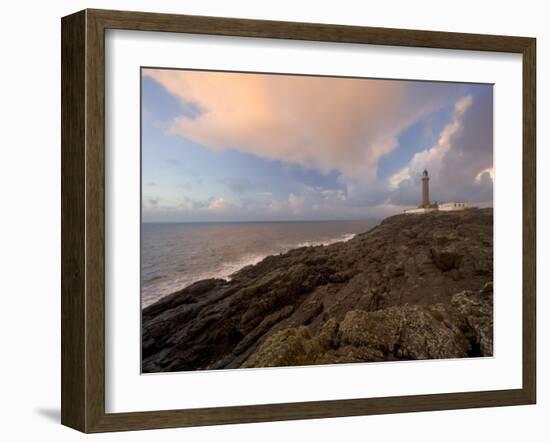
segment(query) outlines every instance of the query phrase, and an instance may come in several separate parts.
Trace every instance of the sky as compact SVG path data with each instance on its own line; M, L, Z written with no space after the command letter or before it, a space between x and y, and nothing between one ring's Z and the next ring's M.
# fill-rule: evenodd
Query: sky
M493 206L493 85L416 81L158 69L143 69L142 73L142 222L209 222L379 219L419 205L421 198L421 172L427 168L430 178L430 197L433 202L466 201L482 206Z

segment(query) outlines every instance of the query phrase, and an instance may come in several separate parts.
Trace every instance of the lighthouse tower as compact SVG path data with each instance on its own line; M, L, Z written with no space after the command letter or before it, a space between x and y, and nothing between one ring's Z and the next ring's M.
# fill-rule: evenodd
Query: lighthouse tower
M404 213L409 214L421 214L430 213L434 211L455 211L475 208L477 207L465 202L454 202L437 203L430 204L429 187L429 180L428 171L425 169L422 174L422 202L420 206L413 208L404 210Z
M429 195L429 180L428 171L424 170L422 177L422 208L429 208L430 204Z

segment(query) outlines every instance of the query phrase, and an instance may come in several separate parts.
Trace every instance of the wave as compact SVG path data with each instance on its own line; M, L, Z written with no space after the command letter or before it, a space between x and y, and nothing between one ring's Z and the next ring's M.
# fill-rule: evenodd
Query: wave
M221 279L224 279L230 280L230 276L245 267L259 263L264 259L269 256L285 253L293 249L304 247L326 246L340 242L346 242L354 238L357 234L345 234L338 237L327 240L311 241L307 241L296 244L271 253L250 255L242 259L235 263L225 263L228 267L235 269L230 273Z
M227 262L223 262L213 270L204 272L197 273L190 277L173 278L172 280L158 285L156 293L142 293L142 307L145 307L172 293L186 288L199 281L209 279L223 279L229 282L231 280L230 276L246 266L253 265L258 263L271 254L248 254L235 261Z
M228 269L233 269L231 273L223 272L221 273L225 275L220 278L225 279L229 281L231 279L231 275L248 266L257 264L269 256L285 253L293 249L304 247L326 246L340 242L346 242L354 238L357 234L345 234L338 237L326 240L310 241L301 242L269 253L261 254L252 254L244 257L236 262L223 264L221 265Z
M223 279L229 282L234 274L246 267L257 264L267 257L287 252L293 249L305 247L326 246L340 242L347 242L355 237L356 233L346 233L330 239L305 241L291 244L270 251L265 253L248 253L236 260L223 262L214 269L210 271L197 273L190 277L184 277L176 278L159 285L155 294L151 293L142 293L142 306L143 308L174 292L184 289L199 281L207 279ZM158 279L158 276L152 279Z
M327 240L311 241L307 241L300 243L292 248L306 247L315 246L322 246L320 245L326 246L340 242L346 242L354 238L358 234L350 233L348 234L343 234L338 237Z

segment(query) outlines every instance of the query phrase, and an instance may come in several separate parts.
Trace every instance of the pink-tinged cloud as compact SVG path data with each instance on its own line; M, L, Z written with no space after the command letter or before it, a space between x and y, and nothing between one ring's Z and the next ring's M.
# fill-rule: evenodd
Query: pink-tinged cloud
M208 208L210 210L222 210L227 207L228 207L228 203L221 197L219 197L214 199L209 203Z
M379 80L365 80L319 77L292 76L146 69L143 74L154 79L182 101L196 104L202 111L195 119L179 115L166 128L169 133L180 135L215 151L233 149L271 159L292 163L326 172L336 169L349 179L374 180L379 159L397 147L397 136L404 129L445 103L444 90L438 93L436 86L428 97L410 93L410 82Z

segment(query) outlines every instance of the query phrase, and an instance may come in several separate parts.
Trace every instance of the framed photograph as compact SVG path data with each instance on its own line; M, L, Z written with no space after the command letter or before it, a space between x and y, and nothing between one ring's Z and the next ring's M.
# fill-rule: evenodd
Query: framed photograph
M87 10L62 18L62 423L84 433L528 404L536 401L535 300L535 132L536 47L534 38L97 10Z

